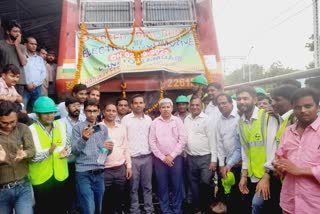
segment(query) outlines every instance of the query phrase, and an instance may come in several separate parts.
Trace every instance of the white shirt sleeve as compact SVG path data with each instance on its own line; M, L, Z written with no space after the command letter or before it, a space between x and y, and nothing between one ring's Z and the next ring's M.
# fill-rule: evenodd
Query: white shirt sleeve
M210 147L211 153L211 162L215 162L216 164L218 157L217 146L215 138L216 126L210 122L210 120L208 117L207 121L207 125L206 130L209 140Z
M277 119L272 116L270 116L268 122L267 138L266 151L267 152L266 156L267 160L265 164L264 163L264 167L270 169L270 170L274 170L273 165L272 167L272 162L274 159L277 148L277 144L275 140L275 138L278 128L279 125Z
M248 169L248 157L246 156L244 148L241 146L241 150L242 160L242 169Z
M223 140L221 136L220 127L219 129L220 125L220 119L217 123L217 126L215 131L216 131L215 137L217 145L217 149L219 164L219 166L223 166L225 165L224 162L226 156L224 150L223 144Z

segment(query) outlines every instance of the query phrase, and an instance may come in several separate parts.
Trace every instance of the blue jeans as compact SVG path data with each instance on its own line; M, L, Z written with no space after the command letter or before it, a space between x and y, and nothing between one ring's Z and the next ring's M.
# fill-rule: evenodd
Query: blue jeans
M172 167L165 165L160 159L156 158L154 162L155 167L155 171L158 187L158 191L161 209L162 213L169 214L182 214L182 205L183 197L182 193L183 185L183 159L181 156L177 156L174 160L174 163ZM170 208L169 193L169 183L171 184L172 200L172 205Z
M32 201L32 188L30 182L26 182L19 184L14 187L10 189L0 189L0 213L3 214L12 214L14 208L16 214L33 214Z
M30 105L31 109L32 110L34 102L35 102L35 100L41 96L41 86L36 87L32 92L29 92L29 91L25 89L23 95L23 103L26 110L28 109L28 104Z
M252 201L252 214L258 214L262 213L263 206L264 204L264 200L262 194L261 194L259 198L258 193L255 193L253 198Z
M82 214L100 214L102 210L102 202L105 189L104 178L104 173L96 174L89 172L76 172L76 180L77 192L80 205L81 211Z

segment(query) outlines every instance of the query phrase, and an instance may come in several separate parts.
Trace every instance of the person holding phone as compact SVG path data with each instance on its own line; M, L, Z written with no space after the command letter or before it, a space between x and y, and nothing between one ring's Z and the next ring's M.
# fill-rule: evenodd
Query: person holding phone
M76 174L76 184L78 196L80 204L81 213L86 214L102 213L102 202L105 188L104 179L104 171L105 165L96 162L103 147L109 150L109 151L113 149L113 144L110 138L106 127L96 123L97 116L100 112L99 107L99 102L95 99L87 99L84 103L84 112L86 116L86 120L74 126L71 139L72 143L72 152L75 156Z

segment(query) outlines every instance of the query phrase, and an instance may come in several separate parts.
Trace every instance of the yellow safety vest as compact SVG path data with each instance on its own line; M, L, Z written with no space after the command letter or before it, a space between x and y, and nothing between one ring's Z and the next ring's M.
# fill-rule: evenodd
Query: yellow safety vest
M285 129L289 124L290 126L289 120L292 120L292 118L294 114L292 113L286 118L284 119L286 120L284 120L276 134L275 138L277 145L279 145L281 137Z
M248 158L248 173L249 177L254 176L258 178L262 178L265 173L264 165L266 161L266 157L267 129L267 124L269 115L262 109L260 109L258 115L258 119L253 122L251 129L249 129L247 123L241 119L239 121L238 127L240 139L243 148Z
M54 121L54 127L52 131L52 138L50 138L46 132L36 123L35 123L28 127L31 131L36 150L36 152L44 152L48 151L53 144L57 145L52 155L50 155L47 159L37 162L30 162L29 167L30 178L32 185L39 185L45 182L54 175L54 178L59 181L64 181L68 176L68 167L67 158L61 159L60 158L61 151L65 148L66 144L66 125L58 121Z

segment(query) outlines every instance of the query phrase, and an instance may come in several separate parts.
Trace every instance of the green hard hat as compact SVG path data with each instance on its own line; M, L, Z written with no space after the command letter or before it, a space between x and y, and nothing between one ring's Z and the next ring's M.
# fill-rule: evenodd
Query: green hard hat
M201 84L207 86L208 86L208 82L206 78L202 75L197 75L199 76L194 77L192 81L193 84Z
M265 90L264 89L260 87L256 87L255 90L258 96L259 95L266 95L267 94Z
M33 107L33 111L36 113L46 113L57 112L57 108L56 105L52 99L46 96L40 96L35 102Z
M189 99L185 96L183 95L181 95L176 98L176 103L189 103Z
M235 183L235 178L233 173L232 172L228 172L227 175L227 177L222 179L221 182L222 180L222 186L224 187L225 193L225 194L229 194L231 192L231 188Z

